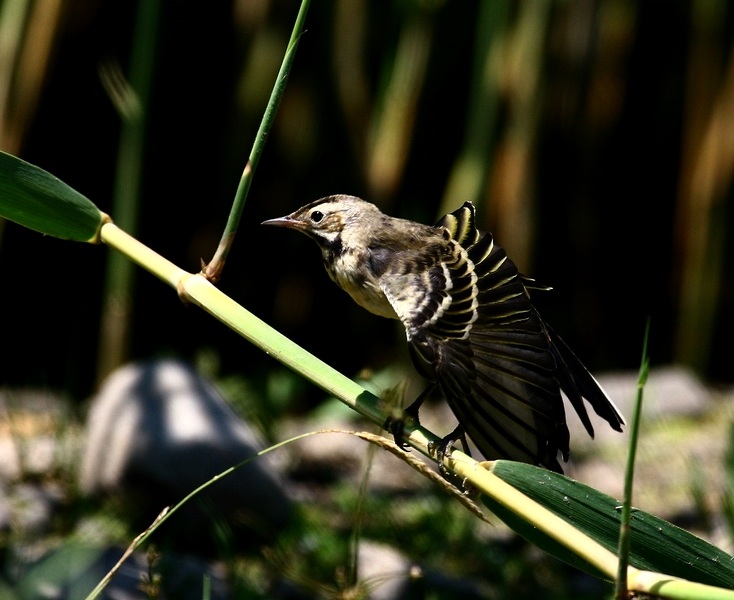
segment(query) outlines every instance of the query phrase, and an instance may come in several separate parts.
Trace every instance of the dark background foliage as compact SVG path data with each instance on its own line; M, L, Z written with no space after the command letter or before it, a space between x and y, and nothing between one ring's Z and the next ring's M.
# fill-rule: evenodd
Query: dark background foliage
M543 314L593 370L637 368L645 319L652 317L651 352L654 364L684 362L714 381L731 382L732 293L731 176L734 159L734 65L731 2L634 2L621 0L521 3L404 1L394 2L313 2L282 106L251 190L235 247L220 286L255 313L346 374L386 365L402 354L402 333L396 324L366 314L328 281L315 246L303 237L258 225L328 193L350 193L372 200L390 214L427 222L468 199L478 203L481 220L527 274L555 288L537 300ZM213 255L299 6L293 2L164 0L155 53L137 237L191 272ZM42 384L64 388L80 399L94 391L106 249L61 242L7 223L0 239L0 313L6 317L0 385ZM126 71L137 4L74 0L62 13L43 87L21 140L3 147L48 170L109 211L121 121L100 82L100 65L116 62ZM191 358L203 347L218 352L223 372L256 377L276 364L199 310L182 306L173 293L144 272L135 270L129 358L169 353ZM479 159L478 185L446 194L458 161L471 150ZM386 130L389 142L377 146L372 133L403 100L407 107ZM413 62L401 67L401 48Z

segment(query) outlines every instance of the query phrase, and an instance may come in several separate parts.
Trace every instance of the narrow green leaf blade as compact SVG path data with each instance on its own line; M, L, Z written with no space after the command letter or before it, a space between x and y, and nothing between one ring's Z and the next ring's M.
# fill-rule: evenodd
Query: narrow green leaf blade
M640 510L633 509L631 524L631 545L630 564L640 569L662 573L701 583L730 589L734 587L734 557L688 532L662 519ZM530 465L506 461L496 461L492 470L494 474L573 525L611 551L616 553L619 533L619 502L595 489L556 473ZM481 497L486 505L499 517L522 536L560 559L597 576L601 575L582 558L574 555L559 543L526 523L518 523L519 519L486 497Z
M96 242L99 229L105 216L90 200L54 176L42 169L10 154L0 152L0 216L47 235L69 240L88 242Z

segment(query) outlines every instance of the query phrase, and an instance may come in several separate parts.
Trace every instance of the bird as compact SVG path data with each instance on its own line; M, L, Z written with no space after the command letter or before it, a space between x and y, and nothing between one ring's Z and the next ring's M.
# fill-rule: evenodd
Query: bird
M626 424L619 410L575 354L543 319L531 301L530 291L550 289L521 274L491 233L477 230L475 206L469 201L443 217L433 226L388 216L371 203L352 195L337 194L315 200L286 216L265 221L264 225L283 227L302 232L318 244L328 276L358 304L375 315L399 320L404 325L410 356L417 372L428 381L428 386L404 412L404 418L385 423L403 448L402 429L408 415L419 424L419 409L426 397L438 388L459 423L438 445L439 466L453 443L460 440L467 453L466 435L486 460L507 459L531 464L562 473L559 455L566 463L570 453L570 438L561 391L567 397L591 438L595 433L584 401L617 432Z

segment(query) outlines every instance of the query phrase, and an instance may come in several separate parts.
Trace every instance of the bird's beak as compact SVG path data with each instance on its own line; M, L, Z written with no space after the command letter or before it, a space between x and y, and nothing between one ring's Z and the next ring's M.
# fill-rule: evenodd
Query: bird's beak
M294 229L303 229L304 224L301 220L295 219L291 214L286 216L267 220L261 223L263 225L269 225L273 226L289 228Z

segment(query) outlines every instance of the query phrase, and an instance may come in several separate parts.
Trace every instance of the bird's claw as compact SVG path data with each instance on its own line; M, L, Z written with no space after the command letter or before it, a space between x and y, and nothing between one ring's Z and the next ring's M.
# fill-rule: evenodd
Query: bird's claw
M447 480L451 480L453 475L444 464L444 459L451 456L453 442L461 441L463 450L466 454L470 455L468 446L463 429L460 426L437 442L431 441L428 445L429 454L435 454L436 460L438 464L439 473Z
M449 435L437 442L431 441L428 445L428 450L430 454L435 454L439 472L445 479L449 479L451 474L444 464L444 460L447 456L450 457L452 450L452 444L454 440Z
M391 433L397 446L406 452L410 450L409 445L404 441L404 437L406 424L409 420L411 426L415 426L419 425L418 410L413 408L414 404L405 409L399 416L393 415L388 416L382 428Z

